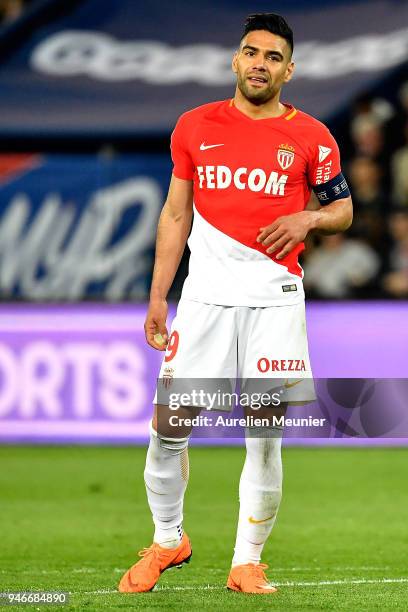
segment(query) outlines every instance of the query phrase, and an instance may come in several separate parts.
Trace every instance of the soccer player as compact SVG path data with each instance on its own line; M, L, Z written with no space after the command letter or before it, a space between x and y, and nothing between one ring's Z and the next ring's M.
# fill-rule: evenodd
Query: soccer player
M181 115L172 135L171 149L174 166L168 196L158 224L156 255L149 308L145 324L146 340L154 349L166 351L160 374L161 379L220 378L252 379L266 375L289 376L290 366L297 363L300 377L310 371L306 334L302 270L297 260L305 238L310 231L334 233L348 229L352 219L352 205L348 186L341 172L338 146L326 126L290 104L280 102L281 87L293 77L293 32L281 15L258 14L247 17L241 42L231 64L237 80L234 98L206 104ZM171 429L168 418L170 408L156 401L144 474L148 501L155 526L153 544L139 554L143 557L124 574L118 587L121 592L143 592L152 590L164 570L191 560L191 542L183 530L183 500L188 478L188 440L192 429L186 426ZM246 458L239 485L240 508L235 549L226 587L239 592L269 594L277 591L266 579L260 554L275 522L282 491L281 435L259 435L248 426L246 432ZM194 218L188 243L191 251L189 271L169 337L166 326L167 310L166 297L178 267ZM321 205L309 210L307 206L313 189ZM178 410L190 417L198 406Z

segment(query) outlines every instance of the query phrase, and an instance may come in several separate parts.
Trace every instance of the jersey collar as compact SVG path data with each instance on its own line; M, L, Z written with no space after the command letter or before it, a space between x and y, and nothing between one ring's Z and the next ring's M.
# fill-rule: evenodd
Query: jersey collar
M227 108L229 112L239 119L257 123L259 122L270 121L274 122L284 120L289 121L298 113L294 106L288 103L281 103L287 108L286 112L281 115L277 117L273 117L258 119L254 119L245 114L238 109L236 107L233 99L227 100L228 103Z

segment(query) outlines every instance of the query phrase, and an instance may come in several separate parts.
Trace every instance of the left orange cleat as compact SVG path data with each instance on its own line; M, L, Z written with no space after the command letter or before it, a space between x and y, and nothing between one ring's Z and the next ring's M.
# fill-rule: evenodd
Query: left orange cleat
M178 547L173 549L165 548L155 543L139 552L141 559L126 572L121 579L118 587L120 592L127 593L147 592L152 590L165 570L175 566L180 567L184 563L189 563L192 553L191 545L188 537L185 533Z
M271 594L277 592L277 589L269 583L263 570L268 568L268 565L261 563L260 564L248 563L249 564L238 565L231 568L227 583L227 587L228 589L244 593Z

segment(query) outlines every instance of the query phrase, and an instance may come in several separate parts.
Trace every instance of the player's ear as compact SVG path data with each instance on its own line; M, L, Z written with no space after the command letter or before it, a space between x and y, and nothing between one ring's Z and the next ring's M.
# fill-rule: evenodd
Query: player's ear
M286 83L290 81L293 75L295 67L295 65L293 61L290 61L287 66L285 74L284 82Z
M233 56L232 63L232 69L235 74L236 74L238 70L237 67L238 51L236 51Z

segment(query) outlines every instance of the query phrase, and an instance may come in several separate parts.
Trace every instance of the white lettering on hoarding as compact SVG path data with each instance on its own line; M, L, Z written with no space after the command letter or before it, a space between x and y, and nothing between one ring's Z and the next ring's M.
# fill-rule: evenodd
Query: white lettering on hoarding
M158 182L149 178L141 177L127 180L94 193L87 207L74 228L75 208L66 204L59 194L49 194L30 223L32 203L26 194L17 194L10 202L1 219L0 228L0 286L4 292L11 292L17 285L22 296L32 299L76 300L84 296L88 285L95 282L106 283L105 298L112 300L119 300L129 296L129 287L134 279L143 274L150 265L143 254L151 244L162 203L162 194ZM128 209L137 205L141 212L137 221L127 233L111 245L111 240L120 220ZM145 297L142 289L135 288L132 297Z
M111 342L77 342L55 343L47 341L31 341L18 351L14 350L4 343L0 343L0 418L5 417L15 410L20 418L27 419L39 418L53 420L67 417L67 409L75 420L94 419L96 410L102 412L104 416L116 421L134 418L142 411L147 398L145 361L139 348L133 342L116 340Z
M103 383L99 388L98 396L105 413L114 419L132 418L137 410L137 405L143 405L146 398L145 386L141 375L144 370L144 360L140 351L128 342L116 342L111 344L110 349L102 354L100 365L101 379Z
M5 416L13 406L21 383L19 368L16 367L16 362L14 352L6 345L0 343L0 417Z
M20 384L19 393L21 416L27 419L33 418L39 409L43 415L53 419L60 418L64 412L59 394L64 378L64 367L59 357L57 347L49 342L39 341L29 344L21 355L20 370Z
M235 50L208 43L175 47L159 41L119 41L104 33L79 30L65 30L49 36L34 48L31 58L31 65L37 71L59 77L86 75L96 80L115 81L140 80L153 85L171 85L191 81L210 86L224 86L234 82L235 77L230 68L231 58ZM323 79L335 79L339 76L359 72L379 71L404 62L408 55L408 28L383 33L363 34L351 38L330 42L311 41L298 44L296 50L296 78Z
M94 342L82 342L81 344L75 343L67 343L63 348L63 353L67 366L71 366L72 384L72 405L76 415L80 418L91 418L94 405L93 400L93 389L92 385L95 366L101 353L101 348L100 343Z

